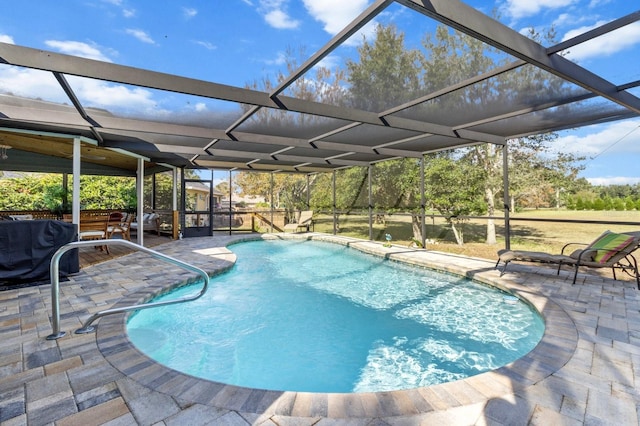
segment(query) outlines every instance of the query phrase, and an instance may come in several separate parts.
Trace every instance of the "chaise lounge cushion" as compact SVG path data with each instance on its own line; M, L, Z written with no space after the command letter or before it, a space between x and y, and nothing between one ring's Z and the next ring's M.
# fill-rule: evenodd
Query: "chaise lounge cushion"
M633 236L626 234L620 234L606 231L586 249L590 251L595 251L592 260L598 263L605 264L615 255L630 245L634 240Z

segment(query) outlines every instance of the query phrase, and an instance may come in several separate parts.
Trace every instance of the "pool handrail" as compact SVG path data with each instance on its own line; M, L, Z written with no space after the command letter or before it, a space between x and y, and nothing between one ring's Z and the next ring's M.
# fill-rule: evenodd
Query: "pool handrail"
M207 272L202 269L156 251L126 240L118 239L109 239L107 240L95 240L77 241L66 244L57 250L52 257L50 264L51 298L52 300L52 325L53 333L46 337L47 340L55 340L65 336L66 332L60 330L59 287L59 261L63 254L72 249L85 246L108 245L121 245L126 246L134 250L146 253L154 257L195 273L201 275L203 279L203 287L197 295L159 302L146 303L118 308L107 309L93 314L85 323L82 327L76 330L75 334L81 334L93 332L95 328L91 325L94 321L102 316L136 310L186 302L196 300L205 294L209 285L210 278Z

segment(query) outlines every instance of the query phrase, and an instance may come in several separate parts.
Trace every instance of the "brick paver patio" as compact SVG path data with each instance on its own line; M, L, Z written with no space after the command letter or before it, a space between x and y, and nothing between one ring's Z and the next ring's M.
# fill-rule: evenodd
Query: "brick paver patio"
M638 424L639 392L635 382L640 375L640 294L633 281L618 281L581 273L578 284L572 287L567 270L557 276L553 267L512 265L502 278L494 268L495 262L401 247L384 248L382 244L340 237L308 234L400 260L458 273L510 290L536 307L545 318L546 334L534 351L508 366L455 382L405 391L353 394L318 394L247 389L197 379L172 371L146 358L130 345L124 333L124 314L108 316L97 321L97 333L73 334L90 315L102 309L144 300L167 286L185 281L193 275L138 252L87 267L61 285L61 325L67 336L57 340L45 340L52 331L50 284L0 292L0 424L5 425L89 425L93 424L240 425L334 425L502 424L507 425ZM232 266L234 257L226 245L247 235L179 240L155 247L159 252L190 262L212 273Z

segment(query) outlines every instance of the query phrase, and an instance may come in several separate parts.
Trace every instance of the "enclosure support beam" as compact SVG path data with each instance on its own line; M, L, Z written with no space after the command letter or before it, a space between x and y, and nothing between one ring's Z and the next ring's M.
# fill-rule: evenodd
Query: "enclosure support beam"
M142 218L144 213L144 194L143 190L144 180L144 161L142 157L139 157L137 163L136 188L137 212L137 218L136 220L138 225L136 233L137 233L137 242L139 245L143 245L143 235L144 227Z
M332 200L333 212L333 235L337 235L337 227L336 206L336 172L337 171L333 170L332 175L332 194L333 202Z
M232 235L232 222L233 218L232 203L232 190L233 186L232 175L232 170L229 170L229 235Z
M273 230L274 212L274 201L273 203L274 197L274 174L272 171L270 174L270 233L273 233L274 229Z
M372 193L372 173L373 169L371 164L368 167L368 209L369 231L369 240L372 241L373 239L373 216Z
M156 193L155 193L157 185L156 184L157 173L153 173L151 176L151 187L152 185L151 192L151 207L153 212L157 209L156 198Z
M81 140L78 138L74 138L73 142L72 171L73 169L72 196L72 222L78 226L80 222L80 185L81 163ZM79 237L79 227L78 229L78 239Z
M425 160L424 155L420 161L420 173L421 209L421 239L422 247L426 249L426 222L425 224L426 216L426 211L425 180Z
M309 211L310 208L310 176L308 173L306 176L306 206Z
M178 204L177 199L178 191L177 187L178 177L178 171L176 167L172 167L172 195L171 202L172 216L171 220L172 226L172 238L176 241L179 237L179 232L180 232L178 223L179 219Z
M509 187L508 164L508 142L502 146L503 168L503 183L504 203L505 239L505 248L510 250L510 223L509 218L510 210Z

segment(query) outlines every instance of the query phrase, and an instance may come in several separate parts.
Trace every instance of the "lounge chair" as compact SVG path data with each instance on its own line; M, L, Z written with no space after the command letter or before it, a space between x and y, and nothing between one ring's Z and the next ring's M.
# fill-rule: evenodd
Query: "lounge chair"
M511 250L498 250L498 260L496 264L496 269L502 261L504 266L501 272L501 277L505 272L508 264L513 261L517 261L558 264L558 276L562 265L572 266L574 270L573 285L576 281L579 267L600 268L612 268L613 278L616 279L616 268L636 278L637 287L640 291L640 276L636 259L632 253L640 247L640 232L616 233L606 231L590 244L568 243L562 249L560 254L551 254L542 252ZM585 246L584 248L575 250L571 253L567 254L571 247L577 244Z
M284 226L284 230L285 232L289 231L298 232L298 229L305 229L307 233L310 227L313 223L312 217L313 215L313 211L301 211L298 219L295 223L290 223Z

